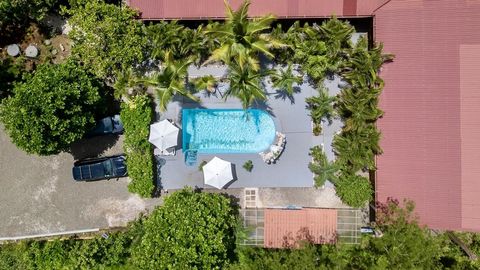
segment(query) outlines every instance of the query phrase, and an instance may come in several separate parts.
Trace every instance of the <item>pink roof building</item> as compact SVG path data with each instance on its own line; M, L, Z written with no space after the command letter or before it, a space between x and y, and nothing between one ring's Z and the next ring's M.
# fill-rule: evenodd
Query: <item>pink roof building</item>
M296 247L302 241L306 241L317 244L330 243L336 242L337 230L337 209L304 208L300 210L280 209L265 209L264 216L264 246L268 248L275 248Z
M377 158L377 173L376 190L377 200L384 201L388 197L412 199L416 204L416 210L422 223L432 228L455 230L480 231L480 17L480 2L467 0L415 1L398 1L390 2L375 12L375 39L384 43L385 51L394 53L396 57L393 63L384 65L381 75L385 81L385 87L381 99L381 107L386 113L379 123L382 134L381 145L385 153Z
M414 201L421 223L438 229L480 231L480 1L474 0L258 0L252 0L251 15L256 16L272 13L281 18L319 18L334 15L341 17L374 17L374 40L384 43L385 51L396 55L394 62L384 65L381 75L385 81L385 87L381 99L381 106L385 113L378 125L383 134L381 144L385 154L377 157L376 199L383 202L389 197L400 199L407 198ZM174 19L191 20L224 18L223 0L128 0L129 4L140 11L141 19L150 20ZM233 7L238 6L242 0L229 0Z

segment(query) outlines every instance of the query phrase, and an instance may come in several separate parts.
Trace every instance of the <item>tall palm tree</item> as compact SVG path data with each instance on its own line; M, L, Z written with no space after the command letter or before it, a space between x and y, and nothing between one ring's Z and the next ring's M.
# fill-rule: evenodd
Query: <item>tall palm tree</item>
M225 94L225 97L232 96L239 98L241 102L244 109L246 109L253 104L254 101L259 100L266 100L266 95L264 91L261 87L261 80L263 75L249 66L233 65L229 67L229 71L227 79L230 85L229 88Z
M275 39L270 35L262 32L269 29L271 24L275 19L274 15L269 15L251 20L248 19L248 9L250 4L249 0L244 1L241 5L238 10L234 11L226 0L224 0L226 11L226 20L224 24L218 24L204 32L220 39L221 47L213 51L211 56L206 63L214 61L222 61L228 65L235 60L242 68L246 63L254 70L259 70L259 63L257 54L262 53L268 57L272 58L275 56L268 50L273 47L282 47L286 45Z
M187 79L188 75L187 71L188 67L193 61L189 59L183 60L174 60L170 51L166 51L162 71L153 75L153 76L144 78L138 81L148 86L152 86L155 90L160 102L160 107L161 111L165 111L168 104L176 94L180 94L198 102L199 98L194 96L189 90L187 86Z
M274 72L270 74L273 84L274 87L285 91L290 95L293 95L294 90L294 86L295 84L300 85L303 81L303 80L302 76L297 75L293 74L293 70L292 65L288 65L287 69L281 69L277 71L279 72Z

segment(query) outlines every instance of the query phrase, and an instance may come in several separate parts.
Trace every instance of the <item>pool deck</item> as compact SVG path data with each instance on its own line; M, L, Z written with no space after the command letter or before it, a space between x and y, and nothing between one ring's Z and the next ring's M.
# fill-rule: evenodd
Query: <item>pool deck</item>
M189 167L184 162L185 158L181 148L181 136L179 136L178 148L175 156L157 156L158 180L162 189L166 190L182 188L188 186L202 188L212 188L203 184L203 173L198 169L198 165L204 160L208 162L215 156L231 162L235 167L236 180L230 183L226 188L263 187L312 187L314 183L312 174L307 167L312 158L308 155L310 147L324 143L325 150L329 159L335 158L330 146L334 135L342 126L335 118L331 124L325 123L323 127L324 136L313 136L309 112L306 108L305 98L316 94L316 90L305 81L291 99L273 89L269 82L264 82L268 95L268 100L261 104L255 104L254 108L263 109L269 112L275 122L276 130L285 134L287 142L284 151L275 164L267 165L257 153L247 154L199 154L197 165ZM201 99L200 104L177 96L174 101L169 104L166 112L160 113L157 106L156 111L158 120L171 119L181 128L181 109L186 108L231 109L238 109L242 108L238 99L231 97L225 101L221 96L228 86L220 84L214 95L208 95L204 91L196 95ZM209 74L224 74L225 68L221 66L213 66L190 70L190 77L203 76ZM329 82L328 88L332 95L339 91L335 80ZM252 160L254 166L252 172L247 172L242 166L247 160Z

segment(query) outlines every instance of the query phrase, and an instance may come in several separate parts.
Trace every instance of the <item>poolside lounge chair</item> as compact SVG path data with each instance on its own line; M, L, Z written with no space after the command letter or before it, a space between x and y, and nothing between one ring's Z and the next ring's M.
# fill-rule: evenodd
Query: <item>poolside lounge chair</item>
M258 154L264 159L262 160L268 164L274 163L279 157L282 153L284 149L284 147L286 143L286 139L285 135L279 132L276 132L276 136L274 142L274 144L270 146L269 150L266 152L262 152Z
M164 151L160 150L160 149L155 147L154 150L154 155L159 156L175 156L176 154L176 149L173 147L169 148Z

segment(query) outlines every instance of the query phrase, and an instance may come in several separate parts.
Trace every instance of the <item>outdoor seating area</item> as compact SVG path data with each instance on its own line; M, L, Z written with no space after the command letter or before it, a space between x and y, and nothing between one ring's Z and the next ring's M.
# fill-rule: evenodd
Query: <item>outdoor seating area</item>
M283 152L286 142L286 138L285 134L283 134L277 131L274 143L271 145L268 152L260 152L259 154L262 158L265 163L270 164L274 163L280 156Z

